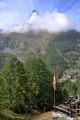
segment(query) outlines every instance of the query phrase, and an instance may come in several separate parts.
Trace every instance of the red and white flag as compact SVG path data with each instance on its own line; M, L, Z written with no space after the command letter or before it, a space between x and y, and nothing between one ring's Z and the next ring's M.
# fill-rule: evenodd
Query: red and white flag
M55 75L54 73L53 82L53 88L55 92L56 90L56 80Z

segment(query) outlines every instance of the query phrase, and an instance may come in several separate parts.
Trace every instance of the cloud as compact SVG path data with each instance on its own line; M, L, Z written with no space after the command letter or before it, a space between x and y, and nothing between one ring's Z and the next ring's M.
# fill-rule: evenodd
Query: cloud
M64 31L68 29L69 29L70 25L70 22L66 14L57 12L52 12L54 13L46 13L46 14L42 16L39 15L35 16L31 16L33 17L29 19L31 20L28 20L32 22L28 22L32 25L32 29L37 30L48 30L50 32L55 32Z
M32 14L32 15L29 20L28 20L26 24L24 24L24 25L17 21L16 23L15 21L15 25L13 24L12 23L8 28L7 26L7 31L12 32L14 31L19 32L26 32L30 30L34 30L36 31L43 30L43 31L45 30L49 32L57 32L66 31L72 29L74 29L80 31L80 24L79 26L80 20L76 20L70 19L69 15L64 13L60 13L60 12L55 11L51 13L47 13L43 15L36 14ZM16 16L12 18L16 18L11 20L13 21L12 22L14 23L14 21L18 20L18 15L13 13L13 15L12 13L7 17L11 17L9 16L12 14L12 16Z
M8 30L13 31L19 31L19 32L23 31L23 32L31 29L34 30L46 30L50 32L54 32L65 31L71 29L75 29L80 31L80 12L79 3L78 1L75 5L74 2L76 2L76 0L72 0L68 2L63 2L62 4L61 0L60 1L50 0L46 2L46 0L26 0L28 1L22 0L12 0L14 1L8 0L0 0L0 28L5 29L7 28ZM35 7L40 13L40 15L34 16L33 17L31 21L30 19L30 23L28 20L31 14L31 12ZM59 11L63 11L63 13L61 12L57 12ZM56 8L57 10L57 11L55 10ZM48 10L48 14L47 12Z

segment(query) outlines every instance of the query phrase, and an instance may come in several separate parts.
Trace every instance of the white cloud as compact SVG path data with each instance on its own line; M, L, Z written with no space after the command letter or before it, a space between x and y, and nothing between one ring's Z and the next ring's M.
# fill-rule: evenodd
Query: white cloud
M21 32L22 31L26 31L31 29L36 30L46 30L52 32L56 32L63 31L71 29L75 29L79 31L80 31L80 18L76 18L80 16L80 12L79 8L77 9L75 9L75 12L72 8L69 12L67 10L67 14L65 13L61 13L57 11L57 8L56 10L54 6L54 12L50 13L45 13L45 14L41 16L41 15L33 15L31 19L28 22L27 19L29 18L30 14L34 7L35 8L39 9L40 12L41 10L41 14L42 14L47 10L43 10L44 7L45 9L45 5L44 4L42 5L40 1L38 3L37 0L27 0L27 2L24 0L0 0L0 28L2 29L6 29L6 28L11 31L17 31ZM49 5L49 7L47 6L48 12L50 7ZM23 25L25 22L26 24L23 27ZM73 12L74 11L74 14Z
M32 27L32 29L37 30L47 30L51 32L56 32L63 31L69 29L70 25L70 22L66 14L57 12L52 12L54 13L46 13L46 14L42 16L38 15L35 17L36 16L32 16L32 18L30 18L29 22L30 20L29 24L30 23Z
M66 31L72 29L74 29L80 31L80 25L77 23L80 23L79 19L78 21L76 21L72 19L71 20L69 16L68 18L68 15L64 13L61 13L56 11L52 13L47 13L41 16L42 15L39 15L35 14L31 16L29 20L28 20L26 24L24 24L24 25L17 21L15 24L11 24L8 28L7 30L11 32L13 31L20 32L25 32L31 30L37 30L35 31L42 30L46 30L50 32L55 32ZM18 15L14 14L12 15L15 16L16 19L12 19L12 23L14 23L17 19L18 21ZM9 14L8 19L10 16Z

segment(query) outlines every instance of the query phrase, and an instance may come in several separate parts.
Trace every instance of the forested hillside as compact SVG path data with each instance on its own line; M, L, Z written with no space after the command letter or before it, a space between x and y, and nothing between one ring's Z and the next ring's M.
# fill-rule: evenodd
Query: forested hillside
M79 33L75 31L69 31L67 32L63 32L57 35L55 39L56 40L50 41L49 45L48 43L47 53L50 57L51 66L54 67L56 67L57 71L59 67L59 71L62 71L68 68L73 68L77 67L77 65L80 60L80 33Z
M69 67L69 64L73 63L77 58L78 60L80 49L80 33L76 31L72 30L67 32L54 33L50 33L45 31L41 31L35 32L36 31L31 31L24 33L10 33L2 34L1 32L0 37L0 51L3 53L8 53L14 55L20 59L20 60L25 61L28 59L26 58L30 56L29 55L33 54L34 55L46 55L50 57L51 57L52 60L55 55L54 55L57 51L57 55L58 53L61 60L63 59L64 64L67 64ZM53 60L52 61L55 62L50 64L55 64L56 58L55 56L55 59ZM69 57L72 56L71 58ZM51 62L51 60L49 61ZM62 58L63 57L65 58Z
M75 95L80 93L80 73L79 75L80 70L79 65L80 67L80 33L72 30L72 31L63 32L59 33L50 33L42 31L36 32L31 31L27 33L18 33L0 34L0 58L1 62L0 67L0 107L0 113L3 118L6 119L3 111L10 111L18 115L23 114L34 113L32 112L36 110L39 111L46 111L51 110L54 102L53 98L54 96L53 87L52 85L54 72L53 74L54 69L57 82L56 99L56 104L58 104L67 99L71 95ZM62 85L59 81L59 80L63 75L63 74L66 70L70 72L70 68L71 69L76 71L76 81L78 82L67 81L62 87ZM10 115L9 117L11 120L13 119Z

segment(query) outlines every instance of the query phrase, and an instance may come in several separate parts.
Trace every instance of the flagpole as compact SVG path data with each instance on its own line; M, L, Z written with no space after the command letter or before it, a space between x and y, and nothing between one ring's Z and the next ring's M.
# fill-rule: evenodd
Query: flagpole
M54 108L55 108L56 102L55 98L56 96L55 97L56 93L56 82L55 73L55 69L54 72L54 81L53 79L54 82L54 86L53 84L54 90ZM55 109L54 109L54 110L55 110Z
M54 108L55 106L55 89L54 91Z

